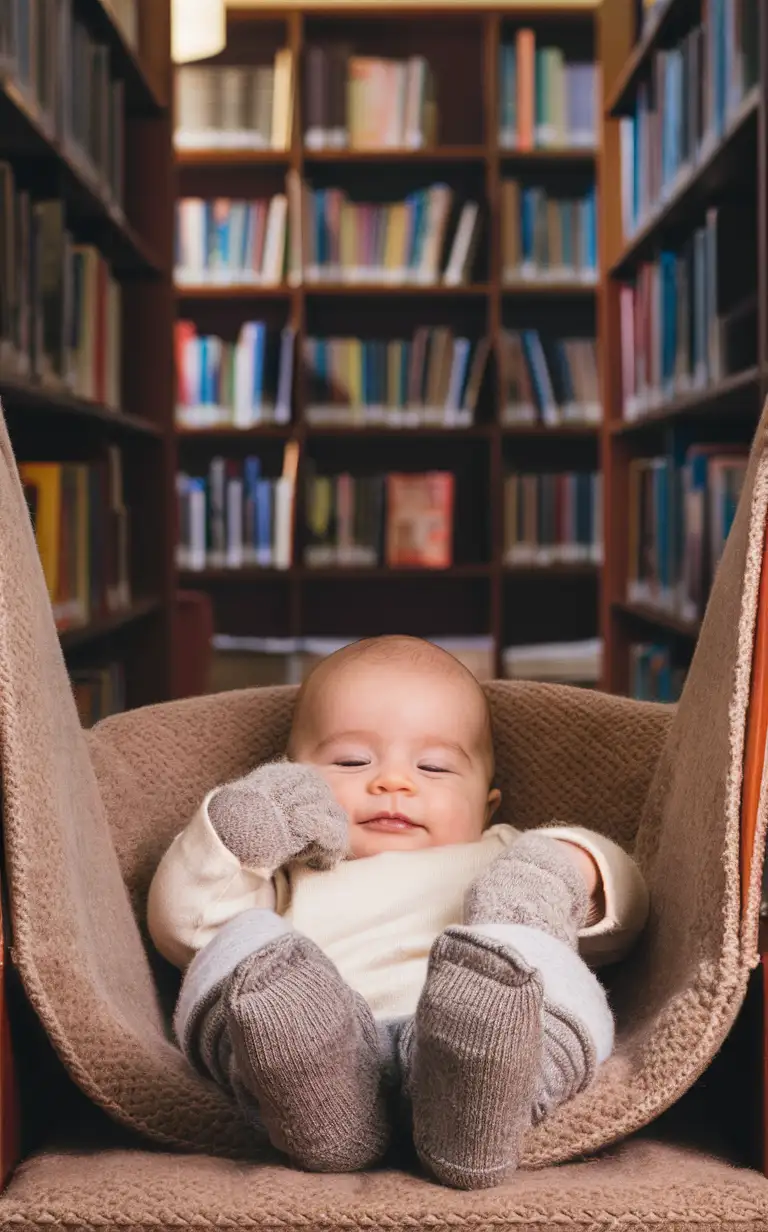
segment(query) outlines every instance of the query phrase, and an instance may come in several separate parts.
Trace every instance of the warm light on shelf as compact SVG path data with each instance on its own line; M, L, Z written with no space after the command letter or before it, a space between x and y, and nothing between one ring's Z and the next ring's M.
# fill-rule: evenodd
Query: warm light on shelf
M224 49L226 42L226 13L224 0L172 0L172 57L174 62L179 64L214 56Z

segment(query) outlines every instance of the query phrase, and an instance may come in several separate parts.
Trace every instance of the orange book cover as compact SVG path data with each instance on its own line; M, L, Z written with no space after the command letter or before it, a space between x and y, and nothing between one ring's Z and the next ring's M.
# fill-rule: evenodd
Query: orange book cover
M517 149L527 151L534 149L535 107L535 36L533 30L524 28L517 31L516 46L517 76Z
M439 569L451 567L453 556L453 520L455 477L451 472L430 472L421 474L391 474L387 476L386 560L389 567L422 567Z

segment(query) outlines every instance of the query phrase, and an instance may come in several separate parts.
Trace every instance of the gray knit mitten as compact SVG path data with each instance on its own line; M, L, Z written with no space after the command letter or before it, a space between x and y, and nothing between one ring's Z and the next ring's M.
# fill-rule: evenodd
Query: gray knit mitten
M276 869L292 862L299 862L318 869L331 868L345 857L348 845L348 820L344 810L337 803L329 786L314 767L282 760L262 765L242 778L219 788L209 801L208 810L211 822L222 843L247 867Z
M465 902L465 923L470 924L519 924L538 929L567 943L572 948L577 948L578 933L587 921L590 904L588 892L581 873L558 841L539 832L531 832L523 835L506 853L495 860L470 886Z

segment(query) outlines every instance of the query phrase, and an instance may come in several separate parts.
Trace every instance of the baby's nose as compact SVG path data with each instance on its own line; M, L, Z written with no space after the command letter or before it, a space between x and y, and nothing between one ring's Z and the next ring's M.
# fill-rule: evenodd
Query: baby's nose
M405 768L391 767L380 770L374 777L371 787L375 794L390 794L413 790L413 781Z

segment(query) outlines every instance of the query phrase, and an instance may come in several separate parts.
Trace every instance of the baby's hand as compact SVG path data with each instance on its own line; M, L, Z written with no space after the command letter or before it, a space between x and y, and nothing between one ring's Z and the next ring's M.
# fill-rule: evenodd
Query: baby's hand
M325 781L314 767L282 760L263 765L242 778L220 788L209 801L209 817L219 837L225 845L245 866L274 870L292 862L298 862L320 869L331 868L346 856L348 841L348 820Z

